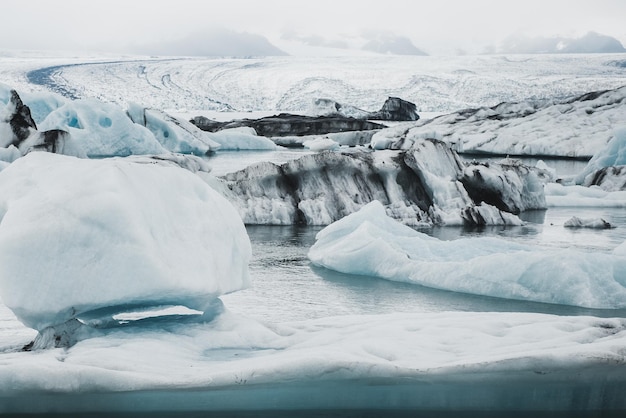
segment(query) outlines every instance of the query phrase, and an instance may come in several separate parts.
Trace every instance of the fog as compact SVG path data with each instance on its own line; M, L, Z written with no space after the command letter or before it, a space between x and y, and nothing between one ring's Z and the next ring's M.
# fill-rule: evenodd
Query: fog
M345 1L316 0L307 2L280 0L255 1L249 0L231 0L220 3L189 0L165 1L91 0L87 2L80 0L31 0L27 2L3 2L0 6L2 21L0 25L0 49L46 49L136 53L169 53L166 48L162 51L154 47L161 44L170 47L172 42L185 41L195 34L224 32L260 35L279 48L286 39L317 39L318 44L348 46L360 40L367 40L382 34L408 38L418 48L430 54L477 53L498 45L510 35L522 34L530 36L579 36L592 31L615 37L626 45L626 26L622 25L626 12L626 2L619 0L598 0L594 2L573 2L565 0L504 2L495 0L477 0L470 2L459 0L420 2L409 0L389 0L383 3L371 0ZM228 50L229 42L242 42L240 35L223 38L221 48Z

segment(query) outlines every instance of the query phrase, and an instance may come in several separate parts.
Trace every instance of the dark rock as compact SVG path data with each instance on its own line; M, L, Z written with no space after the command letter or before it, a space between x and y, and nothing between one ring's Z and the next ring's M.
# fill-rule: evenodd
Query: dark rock
M368 121L372 120L407 121L415 121L419 119L415 104L396 97L389 97L378 112L369 112L350 106L345 106L327 99L318 99L315 106L334 109L331 115L315 116L306 116L286 113L257 119L241 119L224 122L217 121L201 116L195 117L189 121L203 131L216 132L225 129L244 127L254 128L258 135L270 137L321 135L344 132L363 131L370 131L385 128L385 125ZM353 116L345 116L346 111Z
M371 122L366 120L340 116L324 116L314 117L282 113L278 115L256 119L247 119L235 120L228 122L217 122L204 117L195 117L190 121L203 131L215 132L224 129L243 127L250 127L254 128L258 135L269 137L319 135L338 132L371 130L384 128L384 125Z
M59 152L63 149L65 142L69 140L70 136L69 132L61 130L56 129L52 130L46 131L39 134L39 141L36 142L36 144L30 147L29 151L35 150L44 151L55 153Z
M621 165L619 166L613 166L605 167L596 171L593 175L588 176L583 183L584 186L597 186L606 191L626 191L626 165Z
M9 119L9 123L13 133L14 137L11 144L18 147L20 143L27 139L31 134L32 131L37 129L35 122L32 118L30 110L28 106L24 105L16 90L11 90L10 104L14 106L14 110Z
M380 110L371 114L368 119L392 121L415 121L420 119L416 109L416 104L409 102L397 97L389 97L385 102Z

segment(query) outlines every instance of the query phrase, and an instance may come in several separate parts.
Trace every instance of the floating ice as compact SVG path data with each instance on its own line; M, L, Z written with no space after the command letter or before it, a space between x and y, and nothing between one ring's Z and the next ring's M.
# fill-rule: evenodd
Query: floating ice
M162 111L154 109L144 108L136 104L131 103L128 108L128 115L132 121L139 125L146 127L154 136L163 147L169 151L188 154L205 155L219 148L219 144L215 142L204 132L188 121L176 118Z
M316 152L327 150L334 150L339 148L339 144L333 140L327 137L317 137L306 141L302 143L304 147Z
M101 102L95 99L85 99L70 101L50 113L38 126L40 131L59 129L69 132L73 143L82 149L84 155L91 157L110 156L124 156L136 154L161 154L167 152L147 129L132 122L121 108L113 104Z
M594 308L626 308L626 257L617 250L613 254L585 253L568 249L552 250L517 244L497 238L471 238L452 241L441 241L402 225L386 216L383 206L378 202L372 202L358 212L332 224L318 233L316 242L310 250L309 257L313 263L339 272L371 276L412 283L445 290L497 297Z
M24 324L38 330L65 323L85 312L118 306L181 305L202 311L220 295L247 286L250 246L243 224L233 208L225 199L190 172L162 161L157 164L138 164L125 159L86 160L35 151L16 161L0 173L0 290L2 300Z
M603 190L597 186L589 187L574 185L564 185L557 183L549 183L545 185L545 194L548 207L605 207L626 208L626 191L616 191L610 192Z
M205 133L208 137L218 145L219 150L273 150L277 149L277 145L270 139L262 136L258 136L253 128L245 127L240 127L238 128L225 129L211 133Z
M225 312L209 324L191 324L181 327L95 330L92 338L80 341L70 350L57 349L34 352L6 351L6 339L0 340L0 413L29 412L103 412L172 410L228 410L317 409L397 409L399 404L404 408L474 410L479 407L488 410L623 410L626 406L623 394L625 367L623 349L626 338L626 320L618 318L571 317L528 313L494 313L456 312L412 314L408 313L324 318L310 321L266 325Z
M581 218L574 216L564 223L564 227L573 228L580 228L603 229L608 229L612 228L610 223L601 218Z
M593 92L560 100L528 100L517 103L504 102L496 106L463 110L429 120L419 121L412 126L401 125L386 129L375 135L372 140L372 146L376 148L407 149L412 142L425 138L436 138L452 144L457 151L487 153L507 155L590 157L611 139L616 124L626 123L623 108L623 102L626 97L626 86L614 90Z
M577 184L592 185L597 184L596 173L605 168L609 167L626 165L626 128L616 129L612 138L607 145L595 154L588 163L584 170L575 179Z

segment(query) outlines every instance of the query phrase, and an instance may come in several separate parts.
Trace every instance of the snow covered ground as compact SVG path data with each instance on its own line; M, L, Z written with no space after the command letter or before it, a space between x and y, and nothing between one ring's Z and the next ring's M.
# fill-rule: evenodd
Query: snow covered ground
M450 112L470 107L491 106L506 102L545 98L561 98L591 91L616 88L626 85L624 69L608 64L622 56L618 55L589 54L572 56L560 55L433 57L398 56L374 57L273 57L254 59L163 59L113 58L107 63L90 63L66 66L29 74L30 81L23 72L37 69L32 61L13 58L0 58L0 66L8 70L10 78L4 82L17 88L42 89L31 81L49 85L57 90L81 98L92 97L125 105L130 101L149 107L165 110L284 111L304 111L310 108L314 99L325 98L371 111L378 110L388 96L397 96L416 104L418 112ZM79 64L75 59L68 59L69 64ZM60 65L55 60L51 65Z
M321 251L324 256L347 264L346 275L309 264L306 258L316 227L252 227L247 230L254 241L248 289L217 297L246 285L249 248L234 209L196 176L216 185L205 169L193 176L195 159L165 160L142 157L96 161L45 154L21 157L3 149L0 238L2 302L0 306L0 413L158 412L304 410L332 412L349 410L512 411L617 415L626 410L626 331L624 295L625 192L568 184L547 183L544 192L548 210L520 214L527 224L496 228L430 227L431 238L407 228L407 248L398 240L402 226L383 225L382 232L351 239L344 227L349 218L332 225L324 234L338 247ZM454 57L389 57L383 61L368 57L314 59L303 58L139 60L135 57L109 59L108 63L92 63L103 58L57 57L46 59L2 55L3 82L37 98L48 88L73 96L126 105L130 102L183 113L212 110L307 110L311 99L323 97L375 111L388 95L398 95L430 111L454 111L464 107L493 106L504 100L555 99L626 84L623 69L605 64L616 56ZM227 152L217 173L233 172L229 157L238 167L269 158L285 161L313 151L274 150L267 152ZM617 228L577 230L563 227L573 217L607 220ZM23 325L18 318L50 335L46 348L24 351L38 334ZM464 282L468 274L493 278L493 286ZM607 147L602 162L621 154L621 147ZM82 272L92 264L101 274L84 281ZM621 124L623 116L609 117L604 125ZM503 285L497 279L523 271ZM372 278L412 279L410 284ZM423 263L413 274L406 266ZM211 297L196 301L197 291ZM387 222L382 212L375 220Z

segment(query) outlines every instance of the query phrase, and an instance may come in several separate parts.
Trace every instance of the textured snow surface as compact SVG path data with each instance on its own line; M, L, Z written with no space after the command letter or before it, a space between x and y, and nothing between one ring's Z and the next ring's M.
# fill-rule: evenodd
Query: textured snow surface
M504 155L560 156L567 157L591 157L600 149L604 148L613 137L615 128L626 125L626 86L618 89L569 97L565 99L536 100L536 99L519 102L508 101L493 107L483 107L459 111L430 120L419 121L412 127L404 125L386 129L374 135L371 142L375 148L409 148L412 142L424 138L436 138L450 143L459 151L469 153L490 153Z
M129 101L158 109L306 111L310 109L316 99L327 98L348 106L354 106L369 111L377 111L389 96L396 96L415 103L419 112L451 112L461 109L495 105L505 102L570 96L596 90L611 89L626 85L626 76L621 68L608 64L616 59L616 55L589 54L572 56L554 55L514 56L416 57L403 56L345 57L276 57L245 59L160 59L138 60L134 57L127 60L52 68L49 79L38 79L54 90L65 91L76 97L93 97L118 103L123 107ZM6 82L20 88L23 83L23 68L34 68L26 62L6 59L1 63L12 76Z
M62 323L82 313L101 308L123 305L177 304L201 310L221 294L247 287L250 246L243 224L233 208L225 199L190 172L162 161L136 163L123 159L88 160L35 151L17 160L0 173L0 281L0 297L27 326L38 330Z
M372 202L356 213L346 217L319 232L309 254L311 261L317 265L345 273L373 276L396 281L403 281L446 290L503 298L534 301L594 308L626 308L626 259L619 247L613 254L587 253L567 249L551 250L513 243L505 240L484 237L442 241L418 232L387 217L380 202Z
M626 324L622 318L569 317L524 313L475 313L467 312L427 314L398 313L385 315L332 317L316 320L266 325L226 312L207 324L187 324L183 327L175 322L162 324L160 328L140 327L94 330L91 338L79 342L69 349L54 349L32 352L13 351L4 340L0 344L0 360L3 364L0 376L0 393L9 396L29 391L63 392L118 391L154 389L170 389L246 387L267 383L296 384L302 382L386 378L396 382L409 378L431 379L456 373L470 377L475 372L489 373L502 379L510 378L512 372L527 371L540 381L555 372L571 370L572 377L581 378L580 371L590 366L611 365L618 373L626 367L623 350L626 343Z

